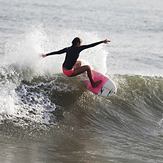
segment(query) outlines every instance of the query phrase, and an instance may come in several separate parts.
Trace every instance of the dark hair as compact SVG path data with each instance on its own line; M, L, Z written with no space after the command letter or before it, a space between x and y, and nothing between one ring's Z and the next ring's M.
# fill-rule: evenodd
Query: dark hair
M73 39L72 44L74 46L76 46L78 43L81 44L81 39L78 37L77 37Z

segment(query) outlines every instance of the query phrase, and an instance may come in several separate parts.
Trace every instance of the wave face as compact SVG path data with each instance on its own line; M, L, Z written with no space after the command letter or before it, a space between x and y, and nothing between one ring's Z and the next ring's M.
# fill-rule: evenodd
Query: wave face
M157 112L162 111L162 98L163 88L162 77L151 77L135 75L131 76L127 75L116 75L112 76L118 87L118 91L117 95L110 98L103 98L96 96L95 97L88 91L84 87L79 77L73 78L69 78L65 77L61 74L50 76L36 76L29 80L25 80L24 76L26 77L33 73L29 69L25 70L20 73L13 65L7 68L9 69L1 68L1 74L0 72L1 80L0 86L1 90L1 109L1 115L3 115L1 118L3 121L4 114L18 115L20 111L26 110L31 114L36 115L43 111L55 112L56 106L65 108L75 103L80 105L80 98L86 95L88 96L88 99L94 97L93 102L93 106L101 100L101 105L103 112L105 109L105 105L108 100L110 102L108 107L112 107L116 110L120 107L122 111L129 109L128 111L135 112L135 118L138 116L144 116L141 118L146 118L153 121L157 116ZM88 108L92 107L91 103L84 103ZM15 110L12 109L14 105Z
M13 65L7 68L9 69L1 68L1 75L0 87L1 91L0 100L1 100L0 125L1 133L9 136L14 135L21 137L32 137L37 140L39 136L43 134L47 139L54 137L58 141L54 143L58 148L58 142L60 138L65 139L76 140L80 148L80 143L86 143L84 149L78 149L76 146L75 150L80 151L77 155L78 157L82 152L87 151L86 158L87 160L90 155L96 160L100 155L103 162L110 158L114 158L118 160L117 154L121 154L119 159L127 161L129 160L128 153L138 160L151 157L150 161L152 162L154 157L162 157L159 147L162 139L163 116L162 118L163 106L163 77L152 77L133 75L134 76L124 75L114 75L113 79L116 83L118 87L118 91L116 95L111 97L105 98L93 95L93 94L86 90L79 78L69 78L65 77L61 74L54 75L53 78L46 76L36 76L29 80L23 80L24 76L28 76L30 71L26 70L20 73ZM77 140L77 132L78 130L81 137ZM85 137L91 140L87 145ZM48 129L48 136L45 134ZM147 153L144 151L146 150L150 151ZM106 153L102 153L104 149ZM96 154L90 153L94 151Z

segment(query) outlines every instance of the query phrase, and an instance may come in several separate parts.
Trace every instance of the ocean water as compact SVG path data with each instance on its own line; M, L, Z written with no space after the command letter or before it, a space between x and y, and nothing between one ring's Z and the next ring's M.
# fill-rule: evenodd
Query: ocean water
M20 0L0 0L0 147L0 163L117 163L163 163L163 43L163 0L118 0L114 1L108 0L85 0L81 1L77 0L70 0L66 1L62 0ZM95 42L107 38L112 42L107 45L99 45L91 49L83 51L80 56L81 60L103 73L108 75L117 85L118 91L116 95L105 98L96 96L86 90L82 83L76 77L72 78L68 78L62 75L61 66L65 55L52 56L42 59L39 54L57 50L71 45L71 40L77 36L81 37L83 44Z

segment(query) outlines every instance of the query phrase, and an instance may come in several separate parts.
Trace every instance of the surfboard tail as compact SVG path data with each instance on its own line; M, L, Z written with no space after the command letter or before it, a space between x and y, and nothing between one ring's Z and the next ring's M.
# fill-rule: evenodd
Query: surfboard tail
M100 83L97 87L93 88L89 80L85 80L83 81L85 84L88 90L89 90L95 94L97 95L104 96L110 96L116 93L117 91L117 89L115 83L106 76L100 73L95 71L96 70L92 70L93 76L93 78L95 81L100 80L102 81L101 84Z

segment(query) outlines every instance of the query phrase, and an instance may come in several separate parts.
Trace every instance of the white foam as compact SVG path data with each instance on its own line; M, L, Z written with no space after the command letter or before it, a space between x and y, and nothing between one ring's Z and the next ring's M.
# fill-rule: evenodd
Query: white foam
M15 113L15 105L16 97L15 93L13 89L10 90L10 87L5 85L3 89L1 86L0 90L1 94L0 95L0 114L7 114L11 115ZM5 88L8 87L8 89Z

